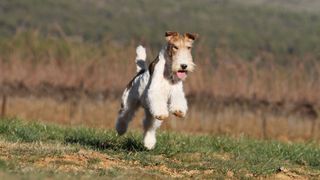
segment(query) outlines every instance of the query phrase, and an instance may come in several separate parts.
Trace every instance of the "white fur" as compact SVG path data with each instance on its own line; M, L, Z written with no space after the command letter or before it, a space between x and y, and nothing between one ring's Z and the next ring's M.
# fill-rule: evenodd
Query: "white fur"
M137 68L137 72L138 72L143 69L146 69L146 63L145 65L146 55L146 49L142 46L141 45L137 47L136 50L136 54L137 54L135 62L136 62Z
M120 110L116 125L116 129L119 135L124 134L127 130L129 123L132 119L136 110L140 106L144 107L145 113L145 117L143 121L144 131L144 146L148 149L154 149L156 142L156 130L161 126L162 120L156 119L156 117L168 117L170 112L180 111L185 115L188 109L183 87L182 81L180 81L173 83L164 76L164 72L166 67L165 51L166 47L163 47L158 56L159 60L155 66L154 71L151 77L145 63L146 55L145 48L138 46L136 51L137 53L136 59L137 67L137 71L145 70L145 72L135 78L131 87L125 90L122 97L122 106ZM185 59L190 59L191 55ZM190 64L190 62L182 62L185 63ZM192 62L191 66L193 66Z

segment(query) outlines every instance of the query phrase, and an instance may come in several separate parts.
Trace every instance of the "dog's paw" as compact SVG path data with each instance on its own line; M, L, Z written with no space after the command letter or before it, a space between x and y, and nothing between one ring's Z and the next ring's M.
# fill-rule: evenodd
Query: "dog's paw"
M116 130L119 136L120 136L126 133L128 126L129 125L125 122L120 122L119 120L116 124Z
M155 148L156 140L155 135L147 135L144 139L144 146L149 150L151 150Z
M179 110L177 110L173 112L174 115L180 118L184 118L185 117L185 113Z
M155 115L154 117L159 120L167 120L169 116L167 115Z

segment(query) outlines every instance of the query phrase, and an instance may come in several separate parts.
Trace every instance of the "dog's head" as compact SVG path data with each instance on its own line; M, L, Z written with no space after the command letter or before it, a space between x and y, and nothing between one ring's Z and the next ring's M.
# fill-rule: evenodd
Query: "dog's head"
M184 80L187 76L188 72L192 72L194 69L195 63L194 65L193 59L191 53L192 46L194 41L197 39L198 35L193 33L186 33L182 35L181 35L177 32L173 32L169 31L164 34L166 35L165 36L167 41L166 51L169 58L171 62L170 63L171 66L173 79Z

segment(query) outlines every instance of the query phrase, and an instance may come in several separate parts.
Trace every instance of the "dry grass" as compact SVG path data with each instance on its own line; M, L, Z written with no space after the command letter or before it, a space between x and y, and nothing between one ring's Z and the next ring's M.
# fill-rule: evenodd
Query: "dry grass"
M273 102L281 101L296 102L308 102L316 105L320 100L317 94L320 89L320 80L318 77L320 73L320 66L315 56L307 55L300 57L289 55L283 58L291 61L283 65L276 61L272 53L262 51L257 53L256 56L249 60L242 59L235 55L226 48L217 48L212 51L206 48L200 43L195 50L195 56L197 68L187 81L186 86L187 94L198 96L220 97L224 98L237 97L251 99L261 99ZM13 86L22 86L28 89L36 89L44 85L50 85L56 87L66 87L83 90L87 92L108 92L117 96L121 93L126 84L132 77L135 73L134 56L134 43L126 48L121 47L105 46L109 50L98 51L96 55L91 55L87 57L82 57L80 52L86 47L77 47L71 48L68 56L60 59L50 54L46 56L39 62L35 61L32 55L26 56L18 50L11 55L8 60L0 60L0 84L5 84ZM149 60L156 56L156 53L149 54ZM150 49L153 52L157 52L157 50ZM0 91L5 92L4 87ZM69 46L73 45L69 42Z
M320 139L320 134L318 132L320 124L318 123L318 119L314 120L306 117L302 117L296 114L277 114L259 109L255 110L242 108L238 105L224 106L213 105L204 107L196 104L192 104L186 119L181 119L171 116L170 120L166 121L162 128L166 130L172 130L178 132L200 133L213 134L226 134L237 137L244 135L257 138L268 138L277 139L285 141L292 140L296 140ZM41 98L31 97L27 98L17 97L13 97L8 99L7 112L7 116L17 116L26 119L61 124L69 126L86 126L107 129L113 129L115 121L120 104L118 99L108 99L98 102L87 98L81 99L75 103L72 101L57 101L51 98ZM141 129L141 121L143 117L143 111L140 110L131 124L131 128L136 129ZM262 124L265 119L266 125Z
M262 99L274 102L279 101L293 101L295 102L304 101L316 103L318 99L317 93L319 89L319 80L317 76L320 72L320 67L315 57L309 56L301 58L289 56L283 58L288 59L292 62L285 65L281 65L277 62L275 60L272 53L264 52L258 52L256 56L250 60L245 60L238 57L227 50L218 48L215 51L216 64L213 63L211 58L203 57L197 61L199 68L190 78L187 84L187 87L190 93L195 93L199 95L203 94L215 97L238 97Z
M226 46L221 46L210 49L201 41L195 45L194 54L197 67L195 72L190 75L185 84L186 93L190 102L190 112L186 120L175 120L165 123L165 128L178 131L201 132L216 134L220 133L224 134L239 135L244 134L255 137L286 139L302 139L319 138L315 131L319 128L318 122L320 79L320 65L316 60L316 55L308 54L301 56L290 54L283 56L283 61L277 62L273 53L261 50L251 59L243 59L236 55ZM71 125L87 125L95 127L112 128L118 111L120 96L126 84L135 73L134 59L135 55L135 43L125 46L109 43L102 43L99 47L85 43L80 43L67 39L44 39L36 32L32 32L26 35L17 35L8 46L13 46L6 56L0 57L0 93L8 96L8 104L5 109L8 116L20 116L26 119L35 119ZM156 56L158 49L148 49L149 60ZM140 121L133 122L134 127L140 126ZM138 118L142 119L142 113L138 113Z

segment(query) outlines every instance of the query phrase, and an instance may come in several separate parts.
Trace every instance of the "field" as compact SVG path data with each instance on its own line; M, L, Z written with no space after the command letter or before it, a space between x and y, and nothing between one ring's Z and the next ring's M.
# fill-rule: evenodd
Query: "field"
M194 53L197 69L184 84L189 101L190 111L185 121L172 120L163 127L168 130L214 134L226 134L234 136L248 135L257 138L273 138L287 141L319 139L318 131L320 127L318 114L319 108L319 81L320 67L318 62L320 49L318 43L320 14L313 9L320 6L317 1L307 0L295 3L288 1L277 2L255 1L200 1L196 3L192 1L176 2L169 1L153 2L143 0L135 2L113 1L90 1L84 0L80 2L56 0L36 1L5 0L0 2L0 85L2 116L18 117L69 125L84 125L92 127L112 128L119 108L119 99L125 85L135 73L134 59L136 46L141 43L147 47L149 63L155 56L164 41L163 34L165 30L192 31L200 33L200 40L195 44ZM133 127L140 127L140 120L135 120ZM191 23L182 23L186 16ZM169 8L161 12L158 7ZM137 119L141 119L141 112Z
M118 177L122 179L135 176L147 179L186 178L228 179L274 178L319 179L320 103L320 47L319 43L320 31L320 2L316 0L285 0L281 1L259 0L212 0L156 1L140 0L134 1L110 0L0 0L0 178L62 178ZM141 43L147 48L148 62L152 61L165 41L164 32L168 30L199 33L201 38L194 44L193 54L197 67L184 84L189 106L188 116L184 119L171 118L162 125L159 137L159 143L154 151L146 151L141 144L141 121L143 114L140 109L131 125L129 134L118 138L113 130L120 103L121 94L127 83L135 74L135 47Z
M184 135L175 133L163 132L159 133L159 142L153 151L146 151L141 142L141 132L133 132L123 137L117 137L114 131L83 128L64 128L56 126L37 123L27 123L17 119L1 119L0 124L0 178L45 178L56 179L69 177L70 179L98 177L100 179L107 177L125 179L129 178L139 179L198 178L204 179L221 178L237 179L241 178L248 179L254 178L265 179L275 178L280 179L315 179L320 178L320 145L311 142L287 144L274 141L260 141L242 137L237 139L215 136L193 135Z

